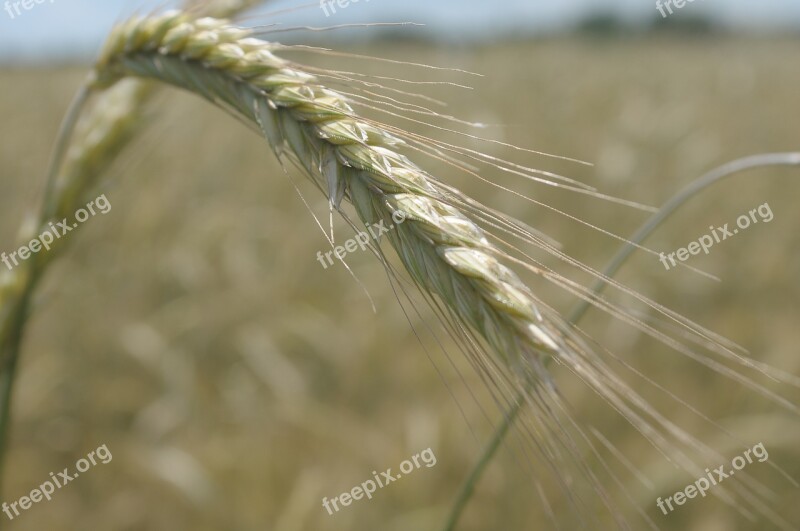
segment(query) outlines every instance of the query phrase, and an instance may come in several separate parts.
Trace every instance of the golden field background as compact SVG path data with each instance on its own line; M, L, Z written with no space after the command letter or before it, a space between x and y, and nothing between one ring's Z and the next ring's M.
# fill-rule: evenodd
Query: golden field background
M436 531L491 430L478 404L499 419L476 374L442 333L456 367L450 365L425 327L434 321L427 307L405 317L379 263L369 253L353 253L348 261L374 301L378 313L341 264L324 270L314 257L327 243L262 138L199 99L170 90L160 98L150 127L114 168L104 191L113 208L70 234L72 245L43 282L25 343L14 405L14 422L3 501L13 501L103 443L114 453L112 463L95 468L3 528L14 530L108 530ZM765 40L649 38L626 40L556 40L465 49L397 42L361 48L356 52L467 69L486 74L478 79L391 65L302 57L323 64L417 80L441 79L472 84L473 92L439 87L426 92L449 101L448 114L497 125L478 134L529 148L595 162L589 167L469 141L406 122L393 123L590 183L610 194L657 206L690 181L715 166L746 155L799 149L797 41ZM656 258L639 253L618 277L628 285L746 347L758 359L800 375L797 322L800 315L800 211L797 207L800 169L772 169L732 178L697 197L648 241L651 248L670 252L767 201L775 216L771 223L755 225L690 263L723 279L719 284L685 270L665 271ZM763 441L772 462L800 478L800 422L772 403L594 311L581 324L608 348L752 445ZM58 125L84 69L0 69L0 250L12 251L20 221L36 206ZM669 496L695 480L671 468L644 440L566 373L556 375L578 418L600 429L656 486L649 492L623 473L634 499L664 530L770 530L765 521L749 522L716 498L694 499L666 518L655 508L655 498ZM516 438L489 468L460 526L463 531L549 529ZM437 162L422 160L424 167L453 185L557 238L570 255L601 268L620 243L509 193L490 188ZM628 235L647 217L641 212L493 173L484 176L611 231ZM331 518L320 504L430 446L438 465L417 471ZM703 442L733 459L743 449L683 408L633 378L640 392ZM773 490L773 509L800 528L799 490L766 466L752 465L747 470ZM575 301L540 279L529 277L529 286L564 312ZM301 176L291 172L316 214L327 223L326 201ZM798 404L800 394L762 378L758 380ZM351 237L344 223L337 222L338 239ZM555 513L571 509L555 499ZM561 264L534 251L555 268ZM612 528L604 516L598 528Z

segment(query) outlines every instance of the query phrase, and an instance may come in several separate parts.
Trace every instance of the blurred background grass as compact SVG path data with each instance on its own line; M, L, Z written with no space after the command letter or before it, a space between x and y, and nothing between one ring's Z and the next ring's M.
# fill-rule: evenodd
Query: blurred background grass
M436 530L491 430L471 394L491 410L479 380L455 349L451 367L424 330L434 317L426 307L405 317L379 263L368 253L353 253L347 259L375 302L378 313L341 264L324 270L314 257L326 242L264 142L235 121L195 98L168 90L155 109L153 124L115 168L106 194L113 209L71 233L72 247L46 278L29 328L14 403L15 421L4 493L13 501L103 443L115 456L14 521L8 529L221 530ZM665 37L627 39L561 39L459 48L391 41L353 51L467 69L487 76L468 80L475 91L431 90L451 103L448 112L468 120L499 124L484 133L493 139L597 163L591 168L507 150L495 144L465 142L468 146L585 181L609 193L655 206L711 167L748 154L799 149L797 40ZM749 349L756 357L797 375L799 245L796 170L768 170L733 178L696 198L648 242L651 248L670 252L767 201L775 221L754 226L690 263L723 278L720 284L683 270L665 271L656 258L639 254L619 277L622 281ZM728 428L750 446L763 442L773 463L800 477L798 420L767 401L594 311L582 323L588 331L620 356ZM36 205L57 125L84 72L81 68L0 69L0 249L12 251L19 222ZM636 502L665 530L769 530L765 521L749 522L715 498L694 499L666 518L654 504L695 480L671 468L644 441L566 373L557 376L578 417L597 427L656 485L651 492L624 476ZM547 528L530 472L517 453L504 451L490 467L460 526L464 531ZM600 268L620 244L509 193L498 191L432 161L424 166L449 183L553 236L576 258ZM629 235L646 216L640 212L494 174L487 177L614 232ZM321 503L430 446L439 461L330 517ZM706 444L732 459L743 450L685 409L637 381L636 388ZM799 526L798 490L763 465L747 469L771 488L775 511ZM402 78L427 80L430 73L405 67L325 61ZM528 278L533 289L562 311L575 301L540 279ZM326 220L327 204L303 178L293 174L315 212ZM796 403L799 394L765 381ZM344 223L336 223L340 240L348 237ZM404 122L412 130L448 137ZM556 502L555 512L571 510Z

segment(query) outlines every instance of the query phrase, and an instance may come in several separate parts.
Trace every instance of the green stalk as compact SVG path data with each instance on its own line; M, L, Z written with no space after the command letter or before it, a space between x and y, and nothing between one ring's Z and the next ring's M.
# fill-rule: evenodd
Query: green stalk
M6 449L10 433L10 420L12 408L13 386L19 359L21 343L24 336L24 327L30 305L30 300L40 275L35 256L32 257L27 272L19 271L23 276L20 280L22 286L18 287L21 291L12 309L12 322L9 327L9 334L0 346L0 480L4 477ZM36 227L43 225L50 217L54 207L51 203L55 181L64 159L65 153L79 116L87 101L90 94L89 84L85 83L80 89L71 104L59 131L49 170L42 209ZM0 494L3 486L0 482Z
M14 318L14 322L8 344L0 347L0 354L4 360L0 372L0 478L4 477L5 465L4 457L9 438L13 385L19 358L19 347L23 336L25 316L27 312L29 297L26 293L21 300L18 311Z

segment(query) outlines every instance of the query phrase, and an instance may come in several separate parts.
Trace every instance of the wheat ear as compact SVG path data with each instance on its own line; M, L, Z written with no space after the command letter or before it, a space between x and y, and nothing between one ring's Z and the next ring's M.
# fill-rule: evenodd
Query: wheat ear
M642 416L651 416L668 435L707 453L712 452L656 412L597 359L592 357L561 319L541 304L513 271L500 262L505 254L492 244L482 229L459 208L475 204L434 179L399 152L401 141L381 127L356 115L345 96L321 86L316 78L273 53L281 46L252 38L250 33L216 19L195 19L179 12L132 20L115 29L93 71L92 90L104 90L131 75L159 80L198 94L252 123L263 133L279 157L288 157L307 173L328 196L332 207L338 209L343 199L349 199L364 224L392 224L393 216L401 211L406 220L387 235L408 272L425 293L436 294L445 306L444 316L451 316L479 333L507 370L536 381L528 400L542 413L541 452L557 461L558 445L566 446L574 459L579 457L573 441L565 439L566 430L554 416L564 408L547 377L541 357L551 357L563 363L631 421L659 448L672 450L664 435ZM699 470L686 456L678 455L680 464L691 471Z
M319 85L318 80L272 52L279 46L251 37L249 32L212 18L195 19L179 13L168 13L161 16L132 20L114 29L95 67L95 86L104 89L130 75L160 80L200 95L255 124L281 159L287 157L307 173L327 196L333 209L347 198L364 224L394 226L387 236L409 274L425 294L435 294L445 306L443 314L461 323L456 330L476 330L497 356L496 360L476 359L484 371L510 380L521 389L524 380L534 381L537 391L529 394L542 417L536 432L548 431L539 442L552 457L563 453L564 442L559 436L556 419L544 419L557 408L542 403L556 398L541 357L567 355L569 338L556 316L548 316L519 277L496 258L504 254L492 245L482 229L453 205L468 201L436 181L397 150L402 142L384 129L357 116L343 95ZM568 494L569 488L553 464L552 471ZM401 225L392 223L399 212L406 219Z
M445 195L426 173L395 149L400 140L358 117L343 96L318 84L316 79L273 54L273 44L249 37L248 32L211 18L193 20L184 14L171 13L158 17L132 20L114 30L97 64L95 86L104 88L131 74L157 79L199 94L246 117L259 127L279 156L290 154L327 194L336 209L344 198L350 199L364 224L392 224L392 214L403 212L407 220L389 233L389 238L410 274L424 289L439 296L462 321L477 329L496 352L505 354L507 361L529 358L537 353L556 354L563 342L561 333L543 316L529 290L514 273L495 258L499 253L489 242L482 229L452 205L452 198Z

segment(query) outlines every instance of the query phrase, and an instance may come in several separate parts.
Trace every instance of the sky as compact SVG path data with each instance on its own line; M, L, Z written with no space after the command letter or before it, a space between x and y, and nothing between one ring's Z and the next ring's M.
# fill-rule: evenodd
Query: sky
M279 22L289 26L299 24L321 26L336 24L374 22L418 22L426 24L426 28L409 31L433 31L452 39L491 38L511 29L529 29L533 32L568 26L591 12L613 11L630 20L647 20L659 15L654 0L350 0L350 5L326 16L319 3L306 0L273 0L270 10L275 10L306 5L304 9L278 15L257 17L257 23ZM13 0L0 0L0 58L50 59L92 56L115 21L135 12L146 11L170 3L164 0L23 0L33 6L27 11L20 5L20 14L14 13ZM688 0L681 13L708 14L727 26L744 29L793 28L800 31L800 0Z

